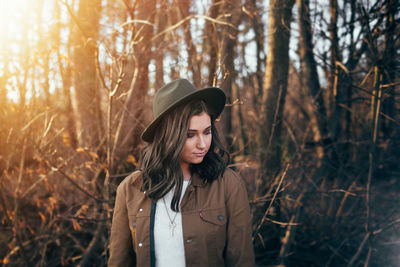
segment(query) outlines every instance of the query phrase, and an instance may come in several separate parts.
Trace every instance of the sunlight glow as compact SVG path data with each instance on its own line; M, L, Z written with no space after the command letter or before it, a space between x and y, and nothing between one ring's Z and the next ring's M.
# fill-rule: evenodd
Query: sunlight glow
M32 0L0 0L0 42L3 43L3 49L4 47L4 42L8 41L15 34L20 34L20 30L23 26L23 24L28 22L28 17L26 12L34 6ZM39 2L41 1L36 1L36 6Z
M25 72L31 75L34 70L34 64L32 63L37 61L32 55L40 53L40 49L44 49L43 42L46 38L42 34L48 31L48 25L50 21L49 7L53 6L48 4L55 1L53 0L0 0L0 60L3 64L0 65L0 76L5 74L9 77L5 86L8 98L13 101L17 101L20 98L19 93L20 83L24 78ZM29 99L33 93L33 83L28 79L26 85L26 98Z

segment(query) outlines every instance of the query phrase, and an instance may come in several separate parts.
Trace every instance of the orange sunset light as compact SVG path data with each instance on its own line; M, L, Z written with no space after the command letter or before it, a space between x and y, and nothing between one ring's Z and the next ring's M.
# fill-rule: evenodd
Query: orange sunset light
M40 79L38 83L35 79L42 74L37 68L44 65L44 57L45 51L50 51L53 44L51 41L54 34L54 26L59 24L60 18L60 4L55 0L0 0L0 75L9 99L17 102L28 100L31 96L40 94Z

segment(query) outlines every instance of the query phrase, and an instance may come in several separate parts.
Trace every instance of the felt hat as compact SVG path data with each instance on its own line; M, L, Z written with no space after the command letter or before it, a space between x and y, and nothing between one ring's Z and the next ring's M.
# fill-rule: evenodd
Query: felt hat
M219 116L223 110L226 102L226 95L220 88L212 87L201 89L197 88L186 79L178 79L167 84L158 90L155 95L153 101L153 120L147 128L143 131L141 138L147 142L152 142L154 136L155 130L166 113L167 113L179 104L186 103L192 100L203 100L207 106L209 111L215 118Z

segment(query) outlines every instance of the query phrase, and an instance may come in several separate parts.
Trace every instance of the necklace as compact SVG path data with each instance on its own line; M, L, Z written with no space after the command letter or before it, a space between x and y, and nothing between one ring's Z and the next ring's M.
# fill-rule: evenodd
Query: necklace
M176 226L175 220L178 213L179 212L176 212L174 217L172 220L169 214L167 206L165 200L165 198L163 198L163 202L168 216L168 218L170 222L169 223L169 228L171 233L171 237L175 236L174 235L174 230Z
M172 238L174 235L174 230L177 225L176 226L175 220L179 212L176 212L172 220L168 210L165 200L165 197L161 198L163 199L164 206L169 220L169 227L171 235ZM187 182L182 191L182 196L186 190L187 185L191 182L192 177L191 175L189 180L185 180L184 182Z

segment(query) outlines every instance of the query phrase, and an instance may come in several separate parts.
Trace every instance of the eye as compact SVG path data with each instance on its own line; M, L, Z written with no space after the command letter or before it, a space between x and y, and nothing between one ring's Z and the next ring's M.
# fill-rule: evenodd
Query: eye
M212 133L211 129L207 130L203 133L206 135L208 135Z
M187 136L187 138L191 138L195 135L192 133L188 133Z

